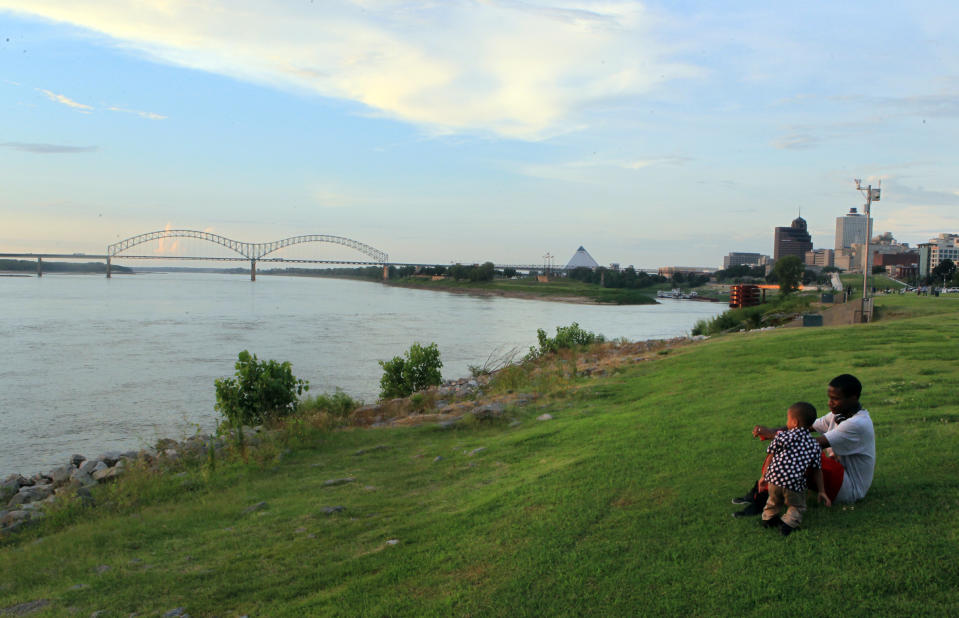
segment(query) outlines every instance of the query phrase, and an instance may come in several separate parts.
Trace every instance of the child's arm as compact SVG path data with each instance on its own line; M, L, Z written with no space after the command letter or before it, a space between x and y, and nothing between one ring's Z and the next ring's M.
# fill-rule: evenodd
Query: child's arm
M821 468L816 468L814 472L814 478L818 491L818 500L823 503L828 507L830 507L832 503L825 491L823 473Z
M758 482L757 487L758 491L768 491L768 485L765 480L765 475L773 455L770 453L768 453L765 459L761 469L761 476Z

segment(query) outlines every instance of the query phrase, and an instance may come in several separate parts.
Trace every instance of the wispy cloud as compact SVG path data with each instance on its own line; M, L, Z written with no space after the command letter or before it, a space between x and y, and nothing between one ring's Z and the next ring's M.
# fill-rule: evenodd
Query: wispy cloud
M163 120L169 118L165 115L152 112L134 110L113 106L107 108L108 110L118 112L136 115L140 117L152 120Z
M652 166L667 165L680 166L692 160L688 157L678 156L664 156L660 157L614 160L585 160L573 161L550 164L537 164L520 166L519 172L524 175L554 180L563 180L586 183L596 183L605 182L587 171L599 169L639 171Z
M812 148L818 145L819 139L813 135L805 134L795 134L786 135L776 139L771 143L776 149L798 150L803 150Z
M40 143L10 142L0 143L0 147L26 152L38 154L57 154L80 153L93 152L98 150L99 146L74 146Z
M583 110L612 97L636 98L649 94L668 81L699 76L699 68L670 58L671 49L655 35L657 18L633 0L546 2L542 0L487 0L475 2L423 2L326 0L317 3L265 4L252 0L212 0L201 5L187 0L141 3L118 0L3 0L5 7L101 32L160 61L235 77L243 80L358 102L374 113L423 126L433 133L485 132L527 140L541 139L585 125Z
M49 90L37 88L37 90L53 101L65 105L83 112L88 113L94 110L92 106L77 102L69 98L64 95L55 93Z

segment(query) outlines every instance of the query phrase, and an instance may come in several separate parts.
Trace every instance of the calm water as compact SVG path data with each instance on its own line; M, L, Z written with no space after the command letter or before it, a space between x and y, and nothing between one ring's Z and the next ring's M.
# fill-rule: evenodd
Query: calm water
M723 304L671 300L654 306L594 306L452 294L387 287L373 283L326 279L262 276L254 283L244 276L201 274L151 274L131 276L46 275L42 277L0 277L0 477L12 472L35 473L63 463L73 452L93 456L103 451L136 449L163 437L180 437L215 425L213 379L232 374L237 353L245 348L265 359L291 360L295 375L310 381L312 393L340 388L369 402L376 399L380 369L376 361L401 354L412 342L438 343L446 379L466 376L468 364L482 364L491 353L532 346L539 326L550 330L577 320L583 328L614 338L637 340L678 336L688 332L697 319L722 312Z

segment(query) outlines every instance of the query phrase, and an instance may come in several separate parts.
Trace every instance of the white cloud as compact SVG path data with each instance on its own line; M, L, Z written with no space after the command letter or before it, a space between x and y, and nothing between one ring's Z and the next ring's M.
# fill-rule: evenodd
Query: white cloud
M638 171L649 167L661 165L682 165L691 160L687 157L675 156L621 160L587 160L573 161L551 164L540 164L524 165L519 168L519 173L529 176L553 180L562 180L574 182L602 184L606 181L598 176L592 171L597 169Z
M81 112L88 113L93 110L93 106L86 105L75 101L61 94L55 93L49 90L37 88L37 90L47 96L51 100L64 105L80 110Z
M154 120L163 120L168 118L167 116L151 112L127 109L114 106L108 107L109 110L119 112L131 114L139 116L143 118Z
M666 59L666 49L652 35L655 20L638 2L623 0L471 0L401 2L394 0L329 0L291 5L244 0L212 0L201 5L187 0L158 0L139 2L120 0L0 0L0 6L104 33L123 46L142 52L157 60L274 86L359 102L380 114L423 126L434 132L482 131L522 139L541 139L582 125L581 112L592 103L613 97L640 97L667 80L698 75L696 67Z

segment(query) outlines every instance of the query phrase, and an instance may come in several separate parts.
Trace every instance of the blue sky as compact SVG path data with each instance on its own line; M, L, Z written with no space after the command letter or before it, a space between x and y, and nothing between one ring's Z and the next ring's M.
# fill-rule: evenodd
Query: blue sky
M832 247L835 218L862 202L851 180L882 181L883 198L874 211L877 232L891 231L899 240L916 244L940 232L959 232L959 39L959 10L950 3L810 3L803 7L744 2L730 8L709 3L494 1L233 1L0 0L0 251L102 251L109 242L164 227L208 230L251 243L310 233L347 236L387 251L395 261L537 263L548 250L562 263L582 244L602 263L716 266L728 251L772 252L773 226L788 225L801 208L817 247Z

